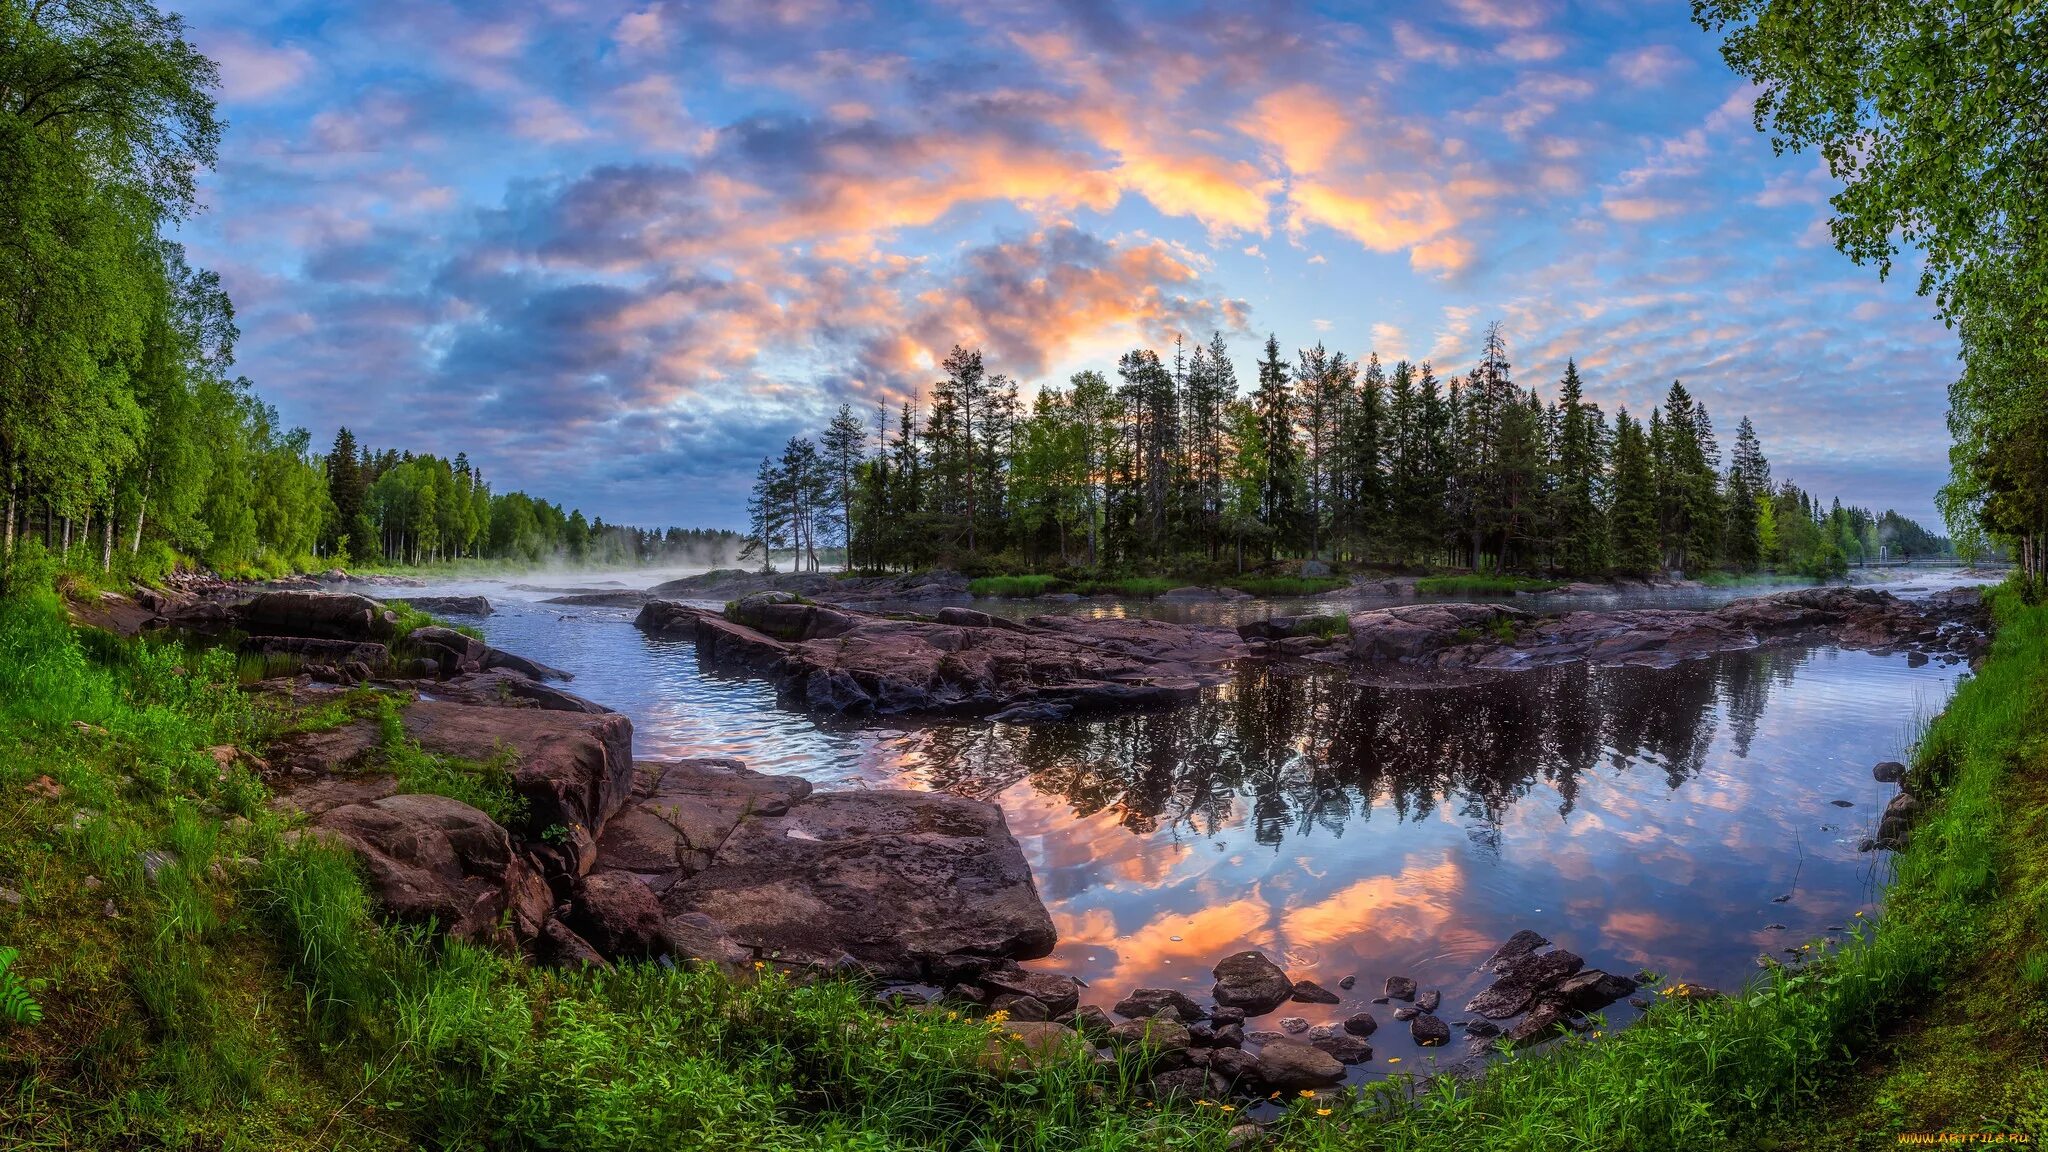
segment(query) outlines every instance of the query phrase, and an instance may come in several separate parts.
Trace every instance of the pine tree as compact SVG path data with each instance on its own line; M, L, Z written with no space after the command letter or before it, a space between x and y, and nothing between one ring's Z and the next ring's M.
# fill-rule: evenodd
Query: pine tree
M827 479L826 499L838 512L837 537L845 553L845 568L854 568L853 506L856 498L859 471L866 458L867 429L848 404L842 404L820 438Z
M1603 494L1601 416L1598 407L1584 402L1582 383L1574 361L1569 361L1560 385L1555 524L1560 563L1568 571L1580 574L1596 573L1604 566L1607 535L1601 512Z
M1289 364L1280 359L1277 337L1269 334L1263 359L1258 363L1258 385L1253 397L1264 456L1261 469L1260 519L1269 531L1266 546L1269 560L1276 545L1291 540L1298 529L1300 517L1298 499L1301 483L1299 451L1294 439L1295 405L1289 386Z
M1749 418L1745 415L1739 422L1735 449L1726 484L1726 553L1730 562L1742 571L1753 571L1769 554L1766 532L1775 537L1775 526L1768 524L1770 482L1769 467Z
M1635 575L1648 575L1656 571L1662 562L1656 481L1650 444L1639 423L1630 418L1625 408L1617 412L1611 505L1609 509L1610 549L1615 570Z

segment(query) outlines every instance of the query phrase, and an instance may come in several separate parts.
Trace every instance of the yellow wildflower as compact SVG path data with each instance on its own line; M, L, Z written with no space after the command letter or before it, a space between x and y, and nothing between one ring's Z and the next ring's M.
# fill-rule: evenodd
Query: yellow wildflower
M1390 1057L1388 1062L1391 1064L1397 1064L1401 1062L1401 1058L1397 1057Z
M1305 1089L1299 1091L1299 1096L1305 1099L1314 1098L1316 1094L1313 1090Z
M1326 1107L1316 1109L1316 1114L1320 1117L1325 1117L1331 1115L1332 1109Z
M1231 1113L1237 1110L1234 1106L1225 1104L1220 1106L1220 1110L1225 1113Z

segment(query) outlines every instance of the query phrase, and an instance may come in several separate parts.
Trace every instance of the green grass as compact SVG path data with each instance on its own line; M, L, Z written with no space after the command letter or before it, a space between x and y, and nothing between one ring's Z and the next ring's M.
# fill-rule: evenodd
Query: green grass
M1225 585L1261 598L1307 597L1348 587L1350 582L1344 578L1244 577L1227 580Z
M1551 591L1564 586L1564 582L1516 575L1496 575L1467 574L1431 576L1418 579L1415 590L1420 594L1455 596L1503 596Z
M970 580L969 591L973 596L984 598L1028 598L1054 591L1061 582L1057 577L1047 574L1014 575L982 577Z
M0 600L0 881L26 895L20 909L0 902L0 945L20 949L9 970L35 986L41 1021L0 1028L0 1146L15 1148L404 1149L1220 1149L1231 1118L1214 1108L1149 1109L1131 1098L1135 1069L1071 1051L1034 1070L1004 1071L984 1058L1002 1028L933 1011L886 1012L848 983L639 964L586 973L559 972L382 922L347 856L314 838L295 838L244 766L222 769L206 749L386 707L371 693L292 716L237 690L233 658L72 632L47 595ZM1896 862L1885 911L1841 948L1798 970L1776 969L1723 1001L1666 998L1639 1024L1599 1038L1573 1038L1498 1061L1481 1079L1393 1080L1347 1099L1290 1102L1268 1142L1286 1150L1848 1148L1866 1132L2044 1122L2042 973L2048 937L2048 609L2005 597L1996 649L1920 741L1913 772L1940 796Z
M413 607L409 602L401 599L384 601L384 607L397 616L397 636L402 637L421 627L441 627L448 628L474 639L483 640L484 636L481 630L471 625L456 625Z

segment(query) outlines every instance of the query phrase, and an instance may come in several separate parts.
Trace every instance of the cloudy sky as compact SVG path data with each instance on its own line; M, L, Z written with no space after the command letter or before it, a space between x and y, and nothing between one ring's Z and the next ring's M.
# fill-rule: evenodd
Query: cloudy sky
M1066 0L445 3L435 0L195 0L184 9L196 41L221 63L228 139L205 191L211 208L184 234L198 261L221 270L241 310L241 364L264 396L323 443L345 423L367 444L472 455L497 487L518 486L615 521L738 526L755 462L791 435L818 429L842 401L866 409L919 391L952 343L973 344L1026 385L1112 365L1120 350L1225 332L1243 378L1269 330L1290 350L1320 341L1355 354L1433 359L1440 375L1470 366L1485 322L1503 321L1517 377L1550 393L1567 357L1576 357L1595 400L1640 411L1678 377L1706 401L1725 434L1750 414L1781 478L1928 521L1946 460L1942 400L1956 345L1904 278L1883 284L1827 244L1829 177L1814 157L1776 155L1750 124L1750 97L1678 0L1434 0L1428 3L1109 4Z

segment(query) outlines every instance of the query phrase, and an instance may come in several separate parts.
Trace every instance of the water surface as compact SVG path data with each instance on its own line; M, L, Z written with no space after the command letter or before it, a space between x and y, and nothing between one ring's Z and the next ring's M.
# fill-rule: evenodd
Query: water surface
M1252 662L1189 708L1036 727L957 722L893 725L823 724L779 705L769 684L700 666L693 643L648 638L631 626L632 610L548 605L492 582L431 588L431 593L482 591L499 610L480 624L492 643L576 672L575 690L631 716L640 758L731 755L762 771L800 774L825 787L911 786L997 800L1029 858L1062 943L1046 965L1087 979L1089 999L1107 1006L1135 986L1182 986L1201 997L1217 958L1258 946L1331 989L1347 974L1359 981L1343 1006L1285 1008L1316 1023L1371 1008L1382 1020L1365 1077L1461 1058L1465 1045L1422 1051L1372 998L1390 974L1442 989L1447 1020L1485 983L1476 964L1517 928L1533 928L1611 972L1653 971L1731 989L1757 974L1758 960L1843 931L1876 912L1888 858L1856 851L1896 788L1871 779L1873 762L1901 757L1919 721L1940 710L1961 669L1827 647L1743 651L1664 670L1557 667L1460 687L1392 688L1355 682L1340 670L1303 671ZM1141 611L1222 620L1301 606L1240 603L1148 606ZM1122 607L1082 601L1067 611L1118 611ZM1624 1003L1607 1014L1616 1024L1635 1013Z

